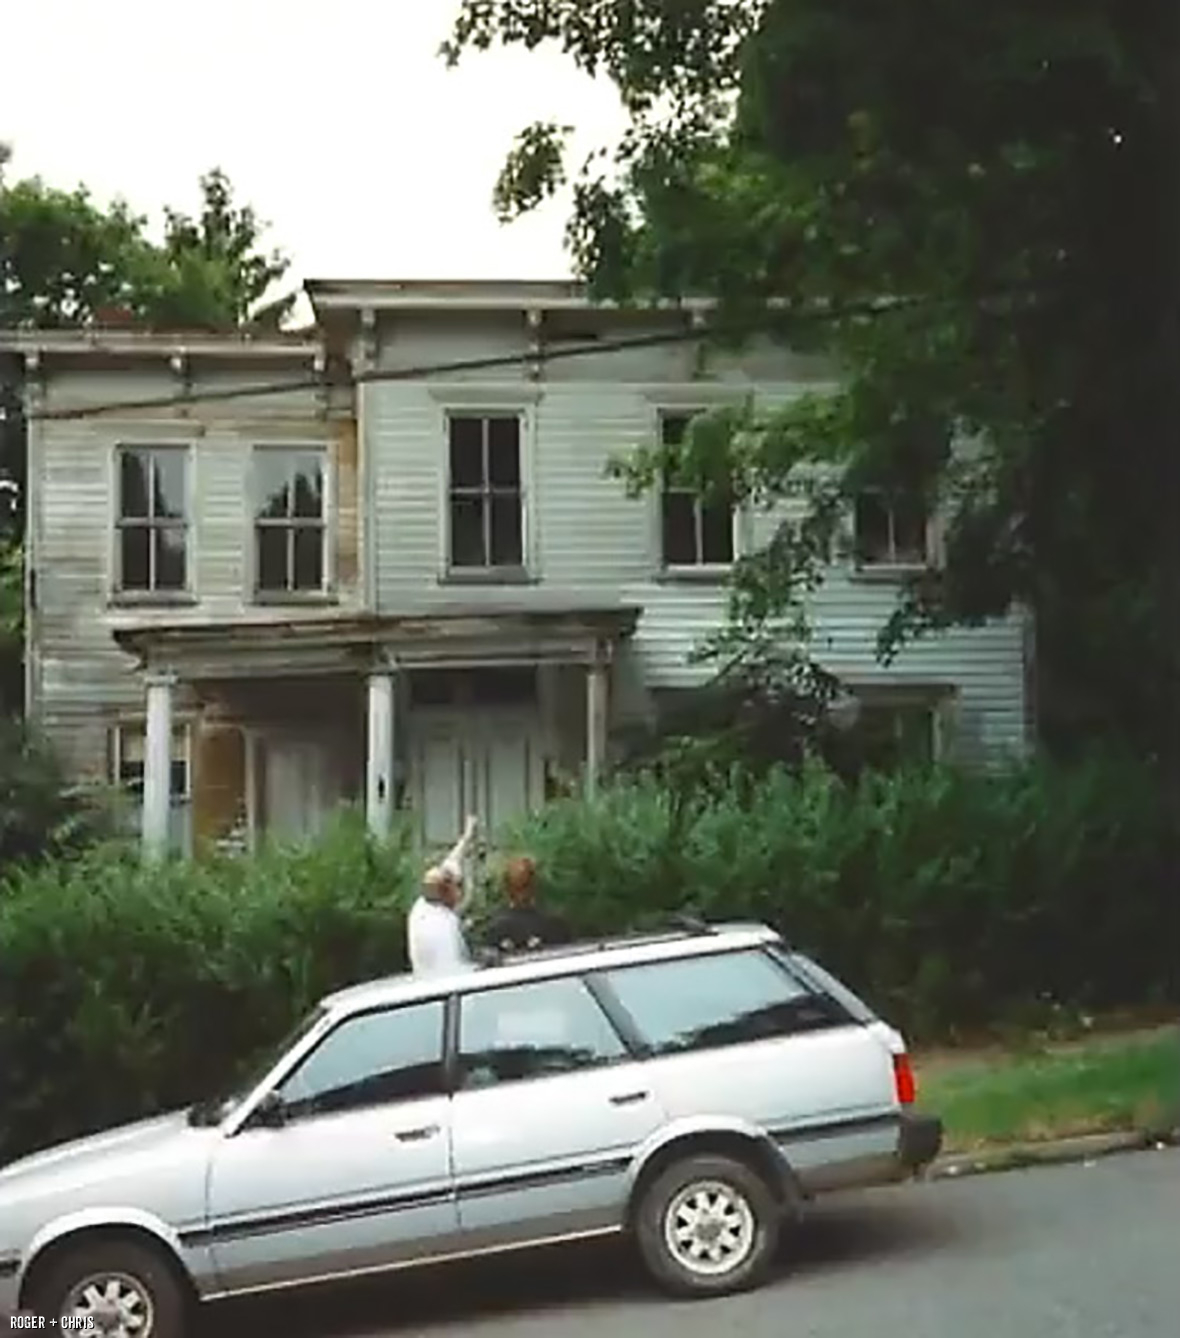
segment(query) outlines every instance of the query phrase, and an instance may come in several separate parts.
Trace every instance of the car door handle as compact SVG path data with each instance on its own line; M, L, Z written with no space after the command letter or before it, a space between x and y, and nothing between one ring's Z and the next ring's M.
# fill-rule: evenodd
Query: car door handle
M616 1106L620 1106L639 1103L649 1098L649 1094L647 1091L637 1091L626 1093L618 1094L610 1096L610 1102Z
M441 1132L437 1123L412 1129L398 1131L395 1135L398 1141L405 1142L421 1141L432 1137Z

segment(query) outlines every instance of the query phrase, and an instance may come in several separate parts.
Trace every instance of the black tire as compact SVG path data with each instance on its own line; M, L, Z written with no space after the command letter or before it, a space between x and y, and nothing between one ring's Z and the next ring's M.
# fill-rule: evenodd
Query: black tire
M780 1238L782 1211L771 1188L757 1171L740 1160L714 1154L699 1154L674 1163L656 1177L643 1193L634 1217L634 1229L642 1260L655 1281L667 1292L681 1297L702 1298L744 1291L761 1284L774 1260ZM729 1197L731 1209L725 1218L741 1224L741 1231L720 1232L713 1241L699 1238L676 1249L669 1241L666 1226L671 1216L684 1221L680 1209L693 1210L694 1187L701 1187L697 1206L713 1201L715 1212L723 1201L712 1190L720 1190ZM691 1256L696 1249L725 1251L727 1239L735 1240L729 1267L723 1259L707 1258L694 1267Z
M35 1279L28 1308L57 1322L63 1315L75 1313L74 1298L82 1295L88 1280L93 1280L101 1292L106 1282L118 1281L122 1289L124 1303L131 1306L132 1312L145 1316L149 1322L134 1331L137 1338L185 1338L189 1331L189 1300L174 1271L159 1251L132 1241L98 1240L65 1249L59 1256L48 1261L43 1271ZM95 1331L104 1332L96 1316Z

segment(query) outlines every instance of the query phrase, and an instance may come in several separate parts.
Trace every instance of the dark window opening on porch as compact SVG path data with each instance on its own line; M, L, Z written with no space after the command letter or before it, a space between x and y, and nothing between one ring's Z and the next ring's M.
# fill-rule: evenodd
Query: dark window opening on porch
M870 490L857 495L854 506L855 549L858 563L864 566L924 566L930 558L929 512L922 498L913 493L897 492L892 493Z
M188 447L124 447L119 450L117 584L120 592L155 593L184 591L187 583L188 482Z
M255 448L253 466L255 521L255 589L261 595L321 592L325 585L325 456L323 450L265 447Z
M537 672L534 666L499 666L486 668L417 670L410 673L410 698L413 706L462 707L533 706L538 698Z
M908 766L926 766L937 760L939 754L938 711L936 703L928 701L889 702L879 700L862 702L856 727L858 752L865 766L880 772L892 772Z
M521 464L521 422L518 415L467 415L448 418L449 452L449 567L461 571L519 570L524 566L522 469Z
M661 496L662 561L665 567L723 566L732 564L734 557L734 507L732 497L724 494L703 499L692 489L665 480ZM693 414L666 414L660 418L661 445L667 449L683 444Z

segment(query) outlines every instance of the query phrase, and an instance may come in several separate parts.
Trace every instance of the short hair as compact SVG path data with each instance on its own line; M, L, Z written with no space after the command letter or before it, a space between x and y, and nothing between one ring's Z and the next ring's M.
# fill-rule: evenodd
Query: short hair
M532 890L536 876L536 863L530 856L517 856L509 860L505 865L504 880L509 897L517 897Z

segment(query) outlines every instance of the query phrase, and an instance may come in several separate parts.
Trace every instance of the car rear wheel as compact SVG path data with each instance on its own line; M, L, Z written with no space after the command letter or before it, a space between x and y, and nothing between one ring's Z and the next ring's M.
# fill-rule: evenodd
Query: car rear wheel
M773 1260L779 1240L781 1213L773 1192L759 1173L738 1159L704 1153L676 1162L659 1175L643 1194L635 1218L636 1238L646 1267L660 1285L673 1294L690 1297L716 1296L753 1287L763 1280Z
M187 1331L187 1298L167 1262L156 1251L133 1242L103 1240L70 1248L47 1263L43 1275L36 1279L30 1308L40 1315L54 1317L58 1331L92 1332L110 1338L183 1338Z

